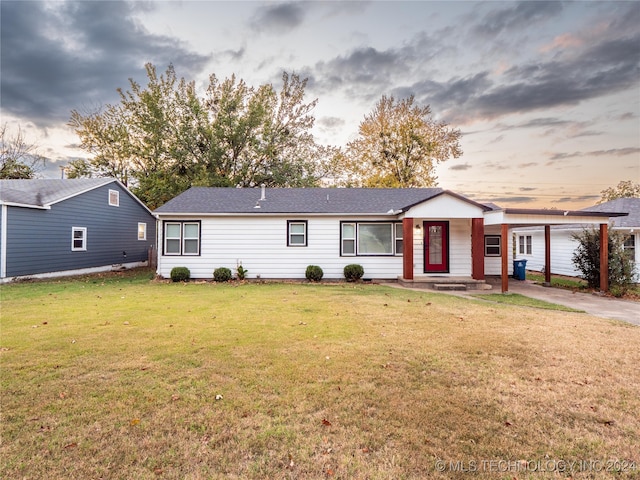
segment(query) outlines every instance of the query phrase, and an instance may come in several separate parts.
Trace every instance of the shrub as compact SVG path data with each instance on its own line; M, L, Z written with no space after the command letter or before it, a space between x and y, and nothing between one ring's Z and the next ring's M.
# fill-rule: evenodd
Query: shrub
M309 265L306 269L305 275L306 277L309 281L318 282L323 278L323 272L322 268L316 265Z
M350 282L355 282L361 279L364 274L364 270L362 266L358 264L350 264L345 266L343 271L345 279Z
M173 267L170 273L170 277L174 283L175 282L188 281L190 278L190 270L186 267Z
M239 280L243 280L245 279L248 272L249 271L242 266L243 265L238 265L237 269L236 270L236 275L238 279Z
M608 279L611 293L617 296L623 296L634 281L634 262L628 251L623 250L624 236L619 232L608 229ZM579 243L572 257L574 265L582 273L581 278L587 281L589 288L600 288L600 235L598 229L586 229L571 237Z
M214 274L213 274L215 282L225 282L229 281L232 277L232 273L230 269L225 267L219 267L214 270Z

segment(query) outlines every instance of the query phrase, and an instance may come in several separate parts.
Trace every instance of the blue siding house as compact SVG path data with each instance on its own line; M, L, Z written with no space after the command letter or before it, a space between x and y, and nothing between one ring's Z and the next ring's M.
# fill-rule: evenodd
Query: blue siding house
M149 209L117 180L112 178L96 178L92 179L58 179L0 180L0 282L22 277L47 277L104 271L114 268L141 266L148 262L150 249L156 243L156 220Z

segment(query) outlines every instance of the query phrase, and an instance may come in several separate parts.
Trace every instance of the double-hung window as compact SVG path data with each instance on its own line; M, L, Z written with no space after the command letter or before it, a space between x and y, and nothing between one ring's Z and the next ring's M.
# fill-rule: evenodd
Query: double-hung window
M501 235L485 235L484 240L484 255L488 257L493 257L493 256L497 257L501 256Z
M164 255L200 255L200 222L164 222Z
M520 235L518 240L519 248L519 254L530 255L532 254L532 236L530 235Z
M147 224L142 222L141 222L139 223L138 224L138 231L137 236L138 240L146 240L147 238L146 231L147 233Z
M401 223L393 222L341 222L341 256L354 256L401 255L403 250L403 232Z
M71 251L87 251L87 227L72 227L72 246Z
M634 262L635 260L635 236L634 234L630 234L624 239L623 248L623 249Z
M288 234L287 239L287 246L292 246L307 247L307 220L288 220L287 223Z
M109 197L109 205L112 206L119 206L119 191L110 189L108 199Z

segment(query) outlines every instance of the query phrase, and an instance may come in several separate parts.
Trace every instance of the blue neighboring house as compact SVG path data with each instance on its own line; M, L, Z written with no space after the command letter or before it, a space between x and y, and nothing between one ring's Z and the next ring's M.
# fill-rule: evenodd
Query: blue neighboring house
M48 277L96 272L144 265L150 259L150 248L156 244L156 220L151 211L120 182L112 178L93 178L89 179L56 179L0 180L0 283L23 277Z

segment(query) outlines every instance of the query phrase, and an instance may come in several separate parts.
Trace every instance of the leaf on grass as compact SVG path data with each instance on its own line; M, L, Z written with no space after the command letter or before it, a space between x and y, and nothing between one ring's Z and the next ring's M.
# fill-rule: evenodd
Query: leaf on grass
M505 420L504 425L508 427L513 425L511 424L513 423L508 422L510 421L506 421Z
M64 399L66 396L67 395L66 392L60 392L59 397L60 399Z
M327 419L323 419L322 421L322 425L325 426L331 426L332 424Z
M161 468L155 468L154 470L154 474L159 475L161 475L163 473L163 469Z
M130 423L131 426L135 426L139 424L140 423L140 419L136 418L135 418L131 420Z
M66 449L76 448L78 445L75 441L64 446L63 448Z

